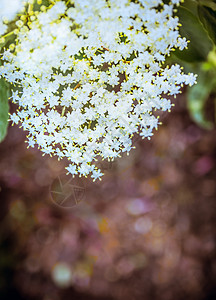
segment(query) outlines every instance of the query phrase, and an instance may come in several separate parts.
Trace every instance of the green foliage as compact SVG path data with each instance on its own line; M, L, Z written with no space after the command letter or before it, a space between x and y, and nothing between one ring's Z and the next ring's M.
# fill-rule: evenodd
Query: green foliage
M214 104L210 106L214 107L215 104L214 97L216 90L216 0L185 0L178 9L177 14L181 25L180 32L181 35L186 37L190 42L187 49L182 51L178 50L175 51L174 55L179 63L184 65L186 71L198 74L197 81L197 85L190 87L187 91L187 106L192 119L200 126L206 129L210 129L214 126L213 122L206 119L206 104L208 99L213 99Z
M203 70L201 65L199 65L199 70L196 70L197 75L198 73L197 85L192 86L189 90L188 88L187 96L188 102L187 100L187 105L192 118L192 119L202 127L206 129L210 129L213 127L213 123L205 119L205 106L206 102L210 95L212 90L215 86L216 82L215 72Z
M208 34L216 46L216 7L214 11L212 8L200 5L198 5L198 12L200 20L205 28L207 30ZM216 5L214 2L213 4L216 6Z
M180 34L190 41L188 48L182 51L178 50L175 51L175 55L179 58L184 61L191 62L196 62L205 61L209 52L213 49L213 44L201 22L198 16L197 11L197 4L191 0L187 0L183 5L179 7L177 15L179 18L179 20L182 25L180 29Z
M216 11L216 1L214 0L200 0L198 1L201 7L202 6L203 6L211 8L213 11Z
M0 80L0 142L4 139L7 133L8 121L9 103L8 105L9 91L9 87L8 85L2 77Z

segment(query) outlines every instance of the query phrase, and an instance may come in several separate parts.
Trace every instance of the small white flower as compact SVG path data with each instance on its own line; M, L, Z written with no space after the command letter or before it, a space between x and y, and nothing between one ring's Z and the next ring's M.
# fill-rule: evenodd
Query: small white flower
M100 170L93 170L91 177L93 178L93 181L97 180L95 179L100 179L103 174Z

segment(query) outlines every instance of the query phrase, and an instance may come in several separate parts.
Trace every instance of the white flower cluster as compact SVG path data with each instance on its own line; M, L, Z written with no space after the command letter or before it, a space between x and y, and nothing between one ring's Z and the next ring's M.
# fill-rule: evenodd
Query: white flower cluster
M0 0L0 36L4 34L7 30L7 23L15 18L18 12L22 11L27 1L21 0Z
M167 55L176 48L184 49L187 45L186 39L180 37L178 29L178 18L173 16L174 5L179 3L179 0L172 0L168 6L160 0L142 0L133 2L129 0L75 0L66 5L64 1L59 1L37 14L35 20L28 26L21 27L17 39L15 50L6 50L3 54L4 63L0 70L0 74L17 87L13 92L12 99L19 107L16 113L10 116L14 123L20 122L23 129L29 132L28 139L29 147L37 144L43 152L52 155L56 155L60 158L67 157L70 163L67 169L69 173L85 176L91 173L94 180L101 177L102 173L96 166L95 162L100 155L104 159L111 160L125 152L129 152L132 147L132 136L136 133L140 134L143 138L152 136L152 130L158 126L158 118L151 113L158 108L164 111L171 109L171 102L166 96L179 94L182 84L194 85L196 78L193 74L184 74L179 65L164 66L164 62Z

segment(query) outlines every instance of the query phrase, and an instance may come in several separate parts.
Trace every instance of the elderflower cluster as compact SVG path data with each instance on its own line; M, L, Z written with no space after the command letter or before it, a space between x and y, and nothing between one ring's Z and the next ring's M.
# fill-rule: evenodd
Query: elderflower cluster
M186 39L180 37L178 29L178 18L173 16L174 7L181 0L171 0L169 4L165 4L160 0L142 0L134 2L127 0L72 0L67 2L59 1L40 11L30 25L21 27L17 36L16 46L14 50L5 50L3 57L4 63L0 70L0 75L4 77L16 87L12 94L12 101L20 106L16 112L9 117L15 123L20 123L24 130L28 131L28 144L33 147L36 143L44 153L58 156L59 159L66 157L69 161L68 172L74 175L86 176L90 173L94 180L101 177L102 173L96 166L97 157L104 159L112 160L123 152L129 152L132 147L132 138L134 134L138 134L144 138L150 138L154 129L158 126L158 118L153 114L154 110L170 110L171 106L169 96L178 94L182 85L193 85L196 79L196 75L183 73L180 65L164 66L165 59L175 48L184 49L187 45Z
M23 0L0 0L0 36L4 34L6 32L8 28L7 24L15 18L18 12L22 11L27 1Z

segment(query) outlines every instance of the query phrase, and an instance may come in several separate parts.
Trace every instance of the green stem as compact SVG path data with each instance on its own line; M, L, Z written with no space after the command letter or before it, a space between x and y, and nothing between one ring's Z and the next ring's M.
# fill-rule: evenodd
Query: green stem
M33 4L29 4L28 7L28 14L33 11Z
M15 31L12 31L2 36L1 38L5 38L15 33L13 32Z
M64 116L65 110L65 105L62 110L61 116Z

